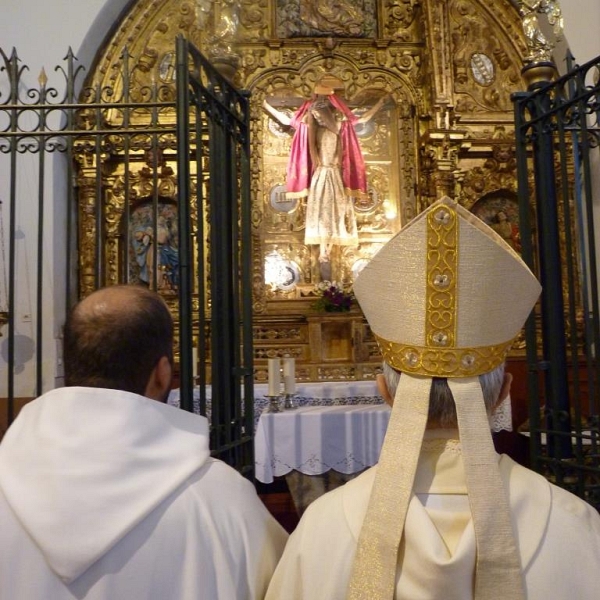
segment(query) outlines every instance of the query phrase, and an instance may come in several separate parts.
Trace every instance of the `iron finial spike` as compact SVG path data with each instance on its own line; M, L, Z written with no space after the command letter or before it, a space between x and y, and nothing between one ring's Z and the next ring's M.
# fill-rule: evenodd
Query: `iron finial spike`
M38 77L38 81L40 85L41 88L45 88L48 81L48 78L44 67L42 67L40 73Z

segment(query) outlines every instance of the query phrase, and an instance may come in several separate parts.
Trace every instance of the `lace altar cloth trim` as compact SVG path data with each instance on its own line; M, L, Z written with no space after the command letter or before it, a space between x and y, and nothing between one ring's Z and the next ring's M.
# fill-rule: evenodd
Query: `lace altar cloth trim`
M325 406L348 405L367 404L374 405L383 403L381 396L375 395L365 396L354 396L330 398L300 396L296 396L294 399L296 406ZM510 397L507 397L498 407L491 420L491 431L498 432L503 430L512 431L512 415ZM261 397L256 397L254 401L254 428L255 432L261 414L269 404L269 400L263 396ZM177 389L171 392L167 401L169 405L180 407L179 390ZM195 389L194 394L193 409L196 414L200 414L198 393ZM211 410L210 402L207 402L207 416L210 420ZM283 409L283 398L280 405Z

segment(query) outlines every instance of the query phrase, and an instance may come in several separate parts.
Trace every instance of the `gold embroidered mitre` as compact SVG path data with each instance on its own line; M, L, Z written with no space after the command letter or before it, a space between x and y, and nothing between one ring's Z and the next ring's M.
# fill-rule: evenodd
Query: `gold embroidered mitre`
M361 273L354 285L354 292L378 342L385 361L400 371L419 375L442 377L464 377L489 372L502 363L514 339L519 333L541 290L539 283L515 251L498 235L478 218L449 198L443 198L419 215L386 244Z
M477 546L477 557L474 590L474 600L504 599L523 600L524 594L521 567L510 516L507 494L500 476L481 387L477 376L492 371L501 364L541 291L539 283L515 251L487 225L451 199L442 198L413 220L388 242L363 270L354 284L354 292L376 338L385 361L401 373L371 495L359 539L348 590L350 600L390 599L394 597L398 552L428 414L431 377L446 377L455 402L468 492Z

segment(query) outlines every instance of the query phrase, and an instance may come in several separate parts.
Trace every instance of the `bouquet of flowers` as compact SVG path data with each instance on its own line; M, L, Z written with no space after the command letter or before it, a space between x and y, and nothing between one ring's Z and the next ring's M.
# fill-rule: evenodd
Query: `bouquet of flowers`
M314 287L319 296L318 300L313 304L313 308L317 310L329 312L346 312L350 310L354 296L351 289L345 291L342 285L334 281L322 281Z

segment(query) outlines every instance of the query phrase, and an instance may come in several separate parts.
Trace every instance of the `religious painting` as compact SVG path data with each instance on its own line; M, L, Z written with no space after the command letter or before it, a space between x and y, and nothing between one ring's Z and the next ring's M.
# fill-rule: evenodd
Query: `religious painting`
M476 202L471 211L494 230L515 250L520 253L521 251L521 243L519 225L519 215L517 197L510 192L500 193L496 192L487 195Z
M278 0L277 7L277 36L281 38L310 37L329 37L376 38L376 0Z
M129 266L128 281L132 283L141 283L163 292L176 292L178 287L178 269L179 265L178 250L178 225L177 206L175 201L169 198L160 198L156 204L148 197L133 205L128 226L128 240Z

